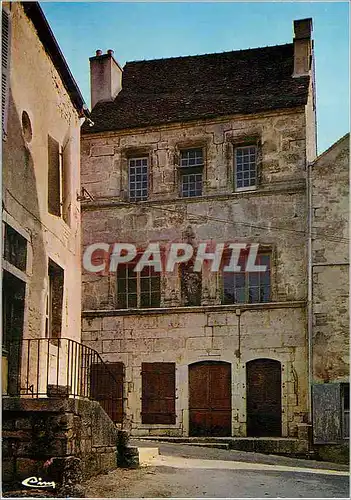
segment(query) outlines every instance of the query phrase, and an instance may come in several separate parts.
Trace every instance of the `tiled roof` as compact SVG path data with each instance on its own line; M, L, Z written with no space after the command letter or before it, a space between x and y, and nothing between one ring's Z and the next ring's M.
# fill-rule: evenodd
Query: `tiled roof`
M306 104L307 100L309 77L293 78L293 44L211 54L144 61L128 62L123 69L122 89L114 101L97 103L92 112L93 127L84 125L83 131L87 133L91 132L110 131L208 118L236 114L248 114L270 110L296 107Z

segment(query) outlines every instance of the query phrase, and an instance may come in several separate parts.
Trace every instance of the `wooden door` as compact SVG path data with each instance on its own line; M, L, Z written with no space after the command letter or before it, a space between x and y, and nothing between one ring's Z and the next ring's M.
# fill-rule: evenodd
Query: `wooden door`
M247 436L281 436L281 417L282 413L281 406L281 365L279 361L268 359L257 359L247 363L246 367L247 385Z
M175 400L176 396L175 377L175 363L159 362L153 363L142 363L142 424L176 424Z
M231 364L222 362L199 362L189 366L189 432L190 436L231 436Z

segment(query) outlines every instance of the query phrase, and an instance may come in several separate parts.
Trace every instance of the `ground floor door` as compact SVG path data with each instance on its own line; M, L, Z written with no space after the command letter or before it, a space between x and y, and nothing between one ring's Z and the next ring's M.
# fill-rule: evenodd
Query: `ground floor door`
M23 331L23 327L25 300L25 283L10 273L4 270L3 272L2 295L2 319L3 323L2 348L2 381L3 393L11 395L19 394L20 388L20 368Z
M281 365L279 361L268 359L258 359L248 362L246 366L247 388L247 436L281 436L281 417L282 413L281 404Z
M189 432L190 436L231 436L231 366L229 363L208 361L193 364L189 366Z
M123 415L123 391L124 369L124 364L121 362L113 362L115 363L98 364L93 363L90 367L90 398L99 402L102 407L114 423L122 423Z

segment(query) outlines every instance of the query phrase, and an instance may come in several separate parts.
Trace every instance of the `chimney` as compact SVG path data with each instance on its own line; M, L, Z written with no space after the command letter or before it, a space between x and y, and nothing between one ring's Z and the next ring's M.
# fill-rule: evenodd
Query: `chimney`
M113 54L114 54L113 50L108 50L106 54L102 54L102 50L97 50L95 56L90 58L90 71L91 93L91 105L92 109L98 102L113 100L121 90L122 86L122 69L114 58Z
M312 18L305 18L307 19L295 20L294 23L294 70L293 77L308 76L311 69L313 42L311 39L311 35L313 27L312 24Z

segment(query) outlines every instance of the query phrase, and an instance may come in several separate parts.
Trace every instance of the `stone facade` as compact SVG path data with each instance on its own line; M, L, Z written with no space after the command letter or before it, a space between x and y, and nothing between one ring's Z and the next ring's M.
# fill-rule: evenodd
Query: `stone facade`
M282 436L297 436L299 424L308 421L306 318L307 283L306 278L306 144L314 141L314 130L310 123L306 124L307 110L312 115L312 101L304 108L188 123L177 123L166 126L82 135L82 184L95 199L84 204L82 216L84 249L96 242L131 242L143 247L151 241L182 241L189 230L196 241L238 241L246 243L258 242L272 250L272 299L270 303L221 305L220 296L220 277L205 268L202 274L202 303L196 307L184 307L181 302L180 279L177 271L162 276L160 309L120 310L116 308L116 276L106 273L92 274L83 271L83 303L82 342L99 351L106 362L122 361L125 366L124 397L125 426L129 427L134 435L162 435L187 436L189 432L188 372L190 364L206 360L227 362L231 365L232 436L247 436L246 393L246 363L252 359L267 358L281 362ZM143 424L141 418L141 399L142 389L141 366L145 362L176 362L176 424ZM232 185L233 145L248 137L258 138L260 151L259 184L255 190L235 193ZM180 149L200 145L205 149L204 192L201 198L180 198L178 193L177 160ZM134 154L149 155L151 167L151 185L148 201L127 203L128 182L127 159Z
M313 240L312 249L313 283L313 382L349 382L349 275L348 271L349 261L348 233L349 221L349 135L346 135L324 153L312 165L312 214Z
M312 361L314 440L320 455L327 459L348 461L349 455L349 239L349 133L316 159L311 168L312 261L313 292L312 311Z

